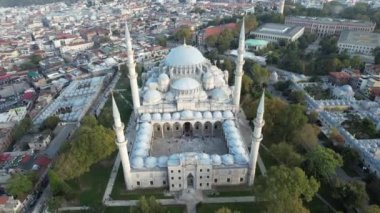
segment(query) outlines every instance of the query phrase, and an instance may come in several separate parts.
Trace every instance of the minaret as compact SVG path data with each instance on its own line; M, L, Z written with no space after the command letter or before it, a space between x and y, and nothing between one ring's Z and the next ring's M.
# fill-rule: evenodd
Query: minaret
M236 65L235 76L233 104L235 105L235 110L239 112L240 104L240 100L241 88L243 72L244 59L245 47L245 22L243 17L239 39L238 56L237 55Z
M127 49L128 59L128 65L130 82L132 97L134 110L135 110L140 107L140 103L139 90L137 80L137 76L138 76L135 70L135 67L136 65L134 61L134 54L132 48L132 43L128 27L128 25L126 22L125 29L125 33Z
M121 161L123 169L124 178L126 185L126 189L131 191L132 187L132 181L130 169L130 163L128 153L127 144L127 140L125 139L124 130L124 125L121 120L119 111L113 96L112 94L112 109L113 113L114 125L113 127L116 134L116 140L115 142L118 147Z
M254 182L256 166L257 162L259 147L260 147L260 143L263 139L262 134L262 128L264 125L264 118L263 120L264 114L264 102L265 98L264 91L261 97L257 111L257 115L254 121L254 126L255 126L253 134L253 137L251 145L251 150L249 158L249 168L248 175L249 173L248 182L248 186L252 186Z
M285 0L280 0L280 2L278 8L278 12L281 14L283 14L284 10L285 2Z

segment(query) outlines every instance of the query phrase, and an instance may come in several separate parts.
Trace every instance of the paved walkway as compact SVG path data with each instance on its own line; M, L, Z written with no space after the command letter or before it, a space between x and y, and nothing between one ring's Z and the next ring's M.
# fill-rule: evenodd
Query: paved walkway
M121 161L119 153L118 153L115 159L115 161L112 169L111 174L106 187L105 192L103 196L102 202L105 204L106 204L106 202L110 200L112 191L115 181L116 178L118 173L119 168L121 164Z
M89 210L90 208L91 207L84 206L81 206L77 207L63 207L58 209L58 212L69 211L76 211Z

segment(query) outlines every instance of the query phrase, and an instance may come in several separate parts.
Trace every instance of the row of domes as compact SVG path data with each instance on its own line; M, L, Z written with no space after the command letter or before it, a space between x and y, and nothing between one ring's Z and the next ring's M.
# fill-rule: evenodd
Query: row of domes
M150 114L148 113L144 113L140 118L140 120L144 122L148 122L152 120L157 121L165 121L178 120L199 119L232 119L234 116L231 110L227 110L222 112L220 111L213 111L215 112L206 111L204 112L196 111L185 110L181 112L167 113L154 113Z

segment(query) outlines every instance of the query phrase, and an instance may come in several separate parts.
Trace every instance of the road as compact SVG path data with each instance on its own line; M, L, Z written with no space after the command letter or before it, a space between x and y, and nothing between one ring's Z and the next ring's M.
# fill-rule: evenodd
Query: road
M49 146L44 152L50 159L54 159L60 149L64 143L64 142L68 140L68 139L77 128L78 127L77 123L68 123L62 126L58 126L55 132L58 132L54 138L51 142Z

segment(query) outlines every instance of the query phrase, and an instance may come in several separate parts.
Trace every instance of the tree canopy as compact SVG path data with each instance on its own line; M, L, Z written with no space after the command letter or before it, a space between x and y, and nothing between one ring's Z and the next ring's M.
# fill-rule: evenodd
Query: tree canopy
M261 199L268 200L267 211L270 212L277 212L281 213L294 212L308 212L304 206L303 208L302 200L311 201L313 197L319 189L319 183L312 177L308 178L305 174L303 170L297 167L291 168L282 165L280 166L273 166L268 170L266 178L260 176L257 180L256 189L258 194L258 198Z
M164 213L166 212L166 208L160 205L156 200L154 196L149 196L151 197L147 198L144 196L142 196L139 200L136 207L131 209L131 212L134 213Z
M366 193L365 183L361 181L356 180L350 181L345 181L339 180L337 179L334 185L334 189L332 193L332 196L336 199L342 204L349 210L353 210L355 208L364 209L364 207L368 204L369 198L367 192Z
M61 121L59 117L57 116L49 116L49 117L45 119L41 127L43 129L47 129L54 130L60 121Z
M343 163L342 157L331 149L320 146L317 147L317 148L307 153L305 157L306 159L304 163L303 164L304 169L307 174L315 177L320 180L324 180L326 181L332 177L335 176L337 167L342 167Z
M285 164L287 166L291 167L300 166L301 163L303 159L302 160L302 156L295 151L293 146L284 142L280 142L282 143L271 145L270 150L270 151L280 162Z
M33 182L30 174L27 175L18 173L18 174L13 175L8 181L6 184L6 191L17 198L21 199L27 195L33 188Z
M17 124L12 130L12 136L14 141L16 141L20 139L29 131L33 124L33 123L32 119L28 116L27 116Z
M85 116L82 121L82 125L75 133L69 147L68 151L60 154L54 167L54 170L57 174L63 180L67 180L75 178L81 175L89 170L91 165L105 158L111 154L116 148L114 141L115 136L113 131L102 126L98 124L97 120L92 116Z
M174 38L179 42L183 42L184 40L185 39L187 43L189 43L192 37L193 33L190 27L182 27L176 31L174 35Z

